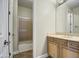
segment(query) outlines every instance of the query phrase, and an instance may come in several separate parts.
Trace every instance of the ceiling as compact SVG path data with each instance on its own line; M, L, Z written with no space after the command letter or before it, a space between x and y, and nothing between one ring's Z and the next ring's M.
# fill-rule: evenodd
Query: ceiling
M79 0L68 0L66 3L69 7L74 8L79 7Z
M27 8L32 8L33 0L18 0L20 6L29 7ZM79 7L79 0L68 0L66 3L68 6L72 8ZM54 0L50 0L55 4L56 4L56 1Z
M21 6L28 7L28 8L32 8L32 6L33 0L18 0L18 4Z

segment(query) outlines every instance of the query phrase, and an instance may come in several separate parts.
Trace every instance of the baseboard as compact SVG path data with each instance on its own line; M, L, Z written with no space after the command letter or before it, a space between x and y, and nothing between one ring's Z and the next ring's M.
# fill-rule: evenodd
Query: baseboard
M48 57L48 54L46 53L42 55L37 57L38 58L44 58Z

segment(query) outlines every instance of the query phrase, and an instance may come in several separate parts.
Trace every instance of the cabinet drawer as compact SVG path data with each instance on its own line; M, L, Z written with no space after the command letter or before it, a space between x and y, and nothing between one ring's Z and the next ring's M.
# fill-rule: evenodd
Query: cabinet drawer
M58 44L60 40L58 39L60 38L54 38L53 36L53 40L55 44L56 42Z
M70 49L65 49L61 50L63 51L62 57L65 58L79 58L79 54L76 50Z
M48 38L48 42L58 43L59 39L52 37L46 37Z
M66 40L60 39L60 45L64 47L68 47L68 40Z
M71 41L69 41L69 47L72 48L79 50L79 42Z
M53 42L55 40L51 37L47 37L48 41L49 42Z
M49 42L48 45L48 54L52 57L58 57L58 51L57 48L58 50L58 45L51 42Z

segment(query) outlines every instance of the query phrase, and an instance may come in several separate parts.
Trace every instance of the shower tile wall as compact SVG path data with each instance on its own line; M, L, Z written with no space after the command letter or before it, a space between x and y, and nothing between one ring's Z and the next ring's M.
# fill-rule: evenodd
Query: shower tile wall
M28 19L23 19L25 20L19 19L19 41L27 41L32 40L32 21Z

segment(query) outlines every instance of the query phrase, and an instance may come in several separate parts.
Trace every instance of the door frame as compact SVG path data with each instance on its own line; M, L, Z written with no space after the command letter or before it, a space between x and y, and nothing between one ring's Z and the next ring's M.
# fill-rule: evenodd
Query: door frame
M9 25L8 27L9 23L8 20L9 22L9 16L8 12L9 8L8 10L9 4L8 6L9 2L8 0L1 0L1 11L0 9L1 13L2 26L2 33L0 37L1 38L0 42L1 41L0 45L1 43L1 48L0 53L1 51L0 56L2 58L8 58L9 56L9 46L8 44L9 42L8 32L9 28L8 30Z
M38 57L36 55L36 21L35 17L36 19L35 15L36 9L35 10L36 6L36 2L37 1L33 0L33 5L31 6L33 7L32 10L33 15L32 13L33 17L32 15L33 21L32 20L33 27L32 25L33 29L33 43L32 41L33 47L33 58L34 58Z
M9 0L9 25L7 26L9 26L8 30L9 28L8 32L9 30L9 43L10 41L9 48L9 57L12 58L13 56L13 0Z

